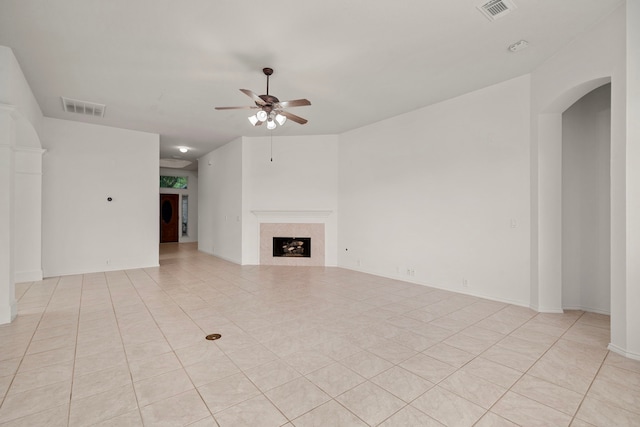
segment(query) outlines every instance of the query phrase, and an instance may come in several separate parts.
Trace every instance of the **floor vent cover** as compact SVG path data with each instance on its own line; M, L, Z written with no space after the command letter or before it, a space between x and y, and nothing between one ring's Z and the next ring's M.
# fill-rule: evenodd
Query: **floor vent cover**
M106 106L103 104L101 104L62 97L63 108L65 112L75 113L98 117L104 117Z
M489 20L495 20L501 18L513 10L516 9L516 5L510 0L491 0L477 7Z

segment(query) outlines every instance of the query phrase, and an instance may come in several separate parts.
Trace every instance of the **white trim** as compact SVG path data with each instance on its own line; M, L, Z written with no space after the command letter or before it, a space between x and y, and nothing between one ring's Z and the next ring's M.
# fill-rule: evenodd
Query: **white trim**
M48 150L42 148L30 147L16 146L15 148L14 146L14 151L19 152L29 152L35 154L43 154Z
M0 111L2 112L6 112L12 116L14 116L18 111L16 106L14 105L2 103L0 103Z
M32 271L22 271L14 273L14 282L17 283L40 281L43 279L43 270L34 270Z
M530 308L540 313L561 314L565 313L563 312L565 311L561 308L541 307L533 305L531 305Z
M228 258L207 250L198 249L198 251L202 252L223 260L226 261L239 265L246 265L244 264L243 264L239 261L235 259Z
M50 278L63 276L84 275L82 274L102 273L116 271L123 271L143 269L152 268L156 268L160 267L160 264L153 264L138 266L123 266L112 263L103 267L98 267L92 268L90 267L79 270L69 271L49 271L46 273L43 272L43 278Z
M611 351L627 358L640 361L640 354L629 352L609 342L608 349Z
M588 312L610 316L610 312L598 309L586 307L578 306L571 306L567 307L563 307L564 310L578 310Z
M537 311L536 309L530 306L527 302L508 299L493 296L489 296L482 294L474 293L467 290L459 289L451 289L451 288L430 283L426 283L416 280L407 280L404 278L400 278L397 276L388 275L348 266L339 265L336 267L343 269L350 270L386 278L406 283L416 284L434 289L446 291L457 294L475 297L486 300L532 309Z
M14 320L17 315L17 304L15 300L7 307L0 307L0 325L10 323Z
M315 222L325 222L325 219L331 215L334 211L328 210L255 210L250 211L258 218L259 222L297 222L294 220L299 220L304 219L304 222L313 222L312 220L316 220Z

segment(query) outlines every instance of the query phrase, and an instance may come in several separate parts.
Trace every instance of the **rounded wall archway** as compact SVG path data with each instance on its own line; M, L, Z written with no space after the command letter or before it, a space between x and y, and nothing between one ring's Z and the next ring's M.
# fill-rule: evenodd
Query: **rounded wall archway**
M601 77L586 81L567 89L541 110L534 119L532 145L532 222L531 233L532 267L531 278L531 307L541 312L563 313L562 302L562 113L578 100L597 88L611 82L611 77Z

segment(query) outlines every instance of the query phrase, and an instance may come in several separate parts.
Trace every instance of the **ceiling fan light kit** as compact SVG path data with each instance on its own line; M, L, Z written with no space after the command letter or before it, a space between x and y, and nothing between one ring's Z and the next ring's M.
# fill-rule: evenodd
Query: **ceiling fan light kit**
M283 126L288 119L300 124L305 124L308 120L283 110L287 108L312 105L307 99L301 99L286 101L281 101L276 97L269 94L269 76L273 74L273 69L269 68L263 68L263 72L267 78L267 87L266 94L262 95L258 95L247 89L241 89L239 90L254 100L255 106L231 107L214 107L218 110L241 109L259 109L257 113L248 117L248 119L253 126L259 126L266 122L267 124L267 129L271 130L275 129L278 125Z

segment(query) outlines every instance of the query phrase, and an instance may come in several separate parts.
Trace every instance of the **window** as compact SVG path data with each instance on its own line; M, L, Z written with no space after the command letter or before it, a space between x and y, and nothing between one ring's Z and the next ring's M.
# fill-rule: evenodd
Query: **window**
M188 177L164 176L160 176L160 188L168 188L183 189L187 189Z
M182 199L182 236L188 236L188 196L183 194Z

